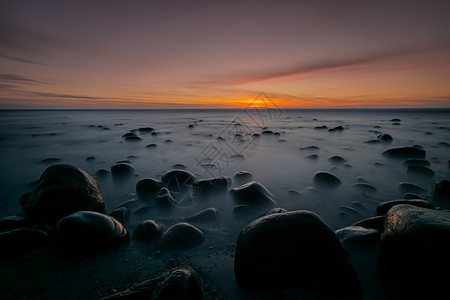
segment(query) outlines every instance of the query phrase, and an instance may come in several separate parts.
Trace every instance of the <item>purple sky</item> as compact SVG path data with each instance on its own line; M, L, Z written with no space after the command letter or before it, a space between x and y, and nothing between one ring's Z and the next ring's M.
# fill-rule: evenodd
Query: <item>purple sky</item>
M262 90L271 96L281 105L295 107L352 106L413 106L450 107L450 1L232 1L15 1L1 0L0 5L0 108L56 108L219 107L244 106Z

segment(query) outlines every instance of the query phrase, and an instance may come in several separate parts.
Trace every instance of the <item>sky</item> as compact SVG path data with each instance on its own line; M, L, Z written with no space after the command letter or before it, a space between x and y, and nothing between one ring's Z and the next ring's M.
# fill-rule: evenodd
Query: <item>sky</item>
M0 109L69 108L236 108L249 106L262 91L269 96L272 102L281 107L450 107L450 1L425 0L353 1L349 0L287 1L195 1L91 1L74 1L0 0Z

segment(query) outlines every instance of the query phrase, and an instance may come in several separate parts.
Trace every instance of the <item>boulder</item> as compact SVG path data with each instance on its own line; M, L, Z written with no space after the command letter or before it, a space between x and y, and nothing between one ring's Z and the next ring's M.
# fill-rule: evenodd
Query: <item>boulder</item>
M142 179L136 183L136 193L139 199L145 201L153 201L156 197L158 193L163 186L162 182L152 178L146 178Z
M170 192L167 188L161 188L157 195L155 199L155 203L157 207L157 208L161 209L165 209L165 210L174 208L177 204L176 200L174 198Z
M448 287L448 275L446 272L450 267L450 261L447 254L450 253L450 212L436 210L408 205L396 205L387 212L384 230L381 235L380 250L392 279L405 285L408 290L412 289L414 290L418 289L433 298L430 293L447 291Z
M205 238L205 234L201 230L194 226L188 223L182 222L183 223L178 223L168 228L166 232L162 235L160 240L156 248L160 250L169 251L185 250L190 249L196 247L202 243Z
M393 139L391 135L387 134L382 134L378 136L377 139L378 140L383 143L387 144L392 143Z
M130 212L128 208L126 207L119 207L112 211L109 215L114 218L121 223L125 225L129 221L130 217Z
M197 199L202 199L213 196L219 194L223 194L227 192L229 187L231 184L231 178L224 176L216 178L199 180L194 182L192 186L194 195Z
M138 225L133 232L132 236L133 240L137 241L148 242L155 242L159 241L160 238L164 232L166 228L165 228L164 224L154 220L146 220Z
M261 184L257 182L253 181L234 188L229 191L236 204L245 204L251 207L256 208L271 208L276 206L275 196L270 192Z
M116 178L123 178L128 177L134 174L135 174L135 170L133 166L132 166L128 163L118 163L112 166L111 167L111 174Z
M333 230L317 215L309 211L293 211L284 213L273 214L259 218L244 227L240 233L237 241L234 264L235 277L239 285L243 288L255 291L260 291L287 288L301 288L336 295L360 297L362 292L360 283L346 256L345 251Z
M414 206L427 208L434 209L434 207L429 201L421 199L398 199L400 200L395 200L391 201L383 202L379 204L376 210L377 211L377 215L384 215L393 207L397 205L404 204L406 204Z
M167 300L171 299L190 300L203 300L203 292L201 280L197 273L190 267L185 266L170 270L154 278L132 286L128 289L118 293L102 298L102 300L135 300L144 299Z
M334 189L341 185L341 180L335 175L329 172L321 171L314 173L313 180L315 187L322 189L327 189L329 190Z
M341 242L344 246L365 246L377 244L379 240L380 234L379 230L373 229L369 229L364 227L358 226L349 226L344 228L340 229L335 232L337 236Z
M172 192L179 193L184 193L189 190L192 185L197 179L195 175L185 170L178 169L174 169L165 173L161 178L162 183Z
M85 211L80 211L67 216L59 220L56 226L57 235L60 242L70 250L82 250L86 251L95 250L125 243L129 240L129 232L119 221L107 215L95 212Z
M395 148L389 149L383 152L383 155L389 158L398 159L424 159L426 154L426 151L417 147L401 147L399 148Z
M92 177L84 171L74 166L68 165L53 165L45 170L41 176L37 186L30 192L21 196L20 203L27 216L33 221L54 223L61 218L74 212L85 210L91 211L104 212L105 205L99 185L96 179Z
M329 162L333 163L334 164L342 164L346 162L346 160L340 156L334 155L336 156L332 156L328 158Z
M403 165L408 166L414 165L419 166L426 166L426 167L430 166L430 162L424 159L407 159L407 160L402 161Z

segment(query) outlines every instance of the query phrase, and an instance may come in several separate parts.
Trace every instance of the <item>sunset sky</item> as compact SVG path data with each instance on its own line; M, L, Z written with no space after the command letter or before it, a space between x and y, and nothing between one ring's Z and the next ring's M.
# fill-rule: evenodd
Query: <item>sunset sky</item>
M263 1L73 1L1 0L0 5L0 108L183 108L244 107L262 91L271 96L278 105L285 107L450 107L450 1L423 0L391 1Z

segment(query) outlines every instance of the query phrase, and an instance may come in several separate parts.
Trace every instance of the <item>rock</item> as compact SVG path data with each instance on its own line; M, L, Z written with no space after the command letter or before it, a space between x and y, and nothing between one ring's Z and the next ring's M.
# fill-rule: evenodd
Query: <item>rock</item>
M377 188L367 183L362 183L362 182L360 183L356 183L352 184L352 186L360 191L367 193L373 193L377 192Z
M94 156L90 156L85 159L87 162L91 162L95 161L96 158Z
M129 222L130 216L130 211L125 207L119 207L112 211L109 215L114 218L118 221L124 225Z
M179 193L185 193L192 185L197 179L195 175L188 171L179 169L177 169L166 172L161 178L162 183L172 192Z
M369 141L365 141L364 143L369 144L379 144L382 142L378 140L367 140Z
M137 136L136 134L132 132L129 132L122 135L123 138L133 137L137 137Z
M155 148L157 147L157 144L153 144L155 143L146 145L145 149L146 148L148 149Z
M246 171L238 171L233 175L233 179L234 179L236 183L241 184L246 183L252 180L253 178L253 176L250 172Z
M42 160L41 159L40 163L45 164L52 164L57 163L61 161L61 159L57 158L47 158Z
M323 171L320 171L315 173L313 177L313 181L314 185L318 188L325 189L334 189L341 185L341 180L335 175L331 173Z
M417 194L413 193L407 193L403 195L402 199L420 199L427 200L427 199Z
M427 177L434 177L435 173L435 172L427 167L423 166L411 165L407 167L407 173L413 175Z
M7 216L0 219L0 233L2 232L9 231L11 230L24 228L31 227L31 223L29 219L24 216L18 215L9 215L11 216Z
M357 226L366 228L371 229L375 229L381 232L382 231L384 226L385 216L383 215L379 216L377 216L365 219L355 223L351 226Z
M335 232L337 236L341 242L344 246L349 245L353 245L351 246L358 245L356 246L372 245L378 243L380 235L380 231L373 229L369 229L364 227L358 226L350 226L338 230Z
M203 300L203 294L202 285L199 275L191 268L186 266L179 268L173 269L166 272L153 279L148 280L138 284L133 285L132 287L124 291L102 298L102 300L135 300L144 299L167 300L171 299L198 300Z
M218 210L210 207L203 210L197 213L186 218L185 219L186 222L197 223L199 223L212 222L216 220L218 216Z
M174 169L179 169L186 170L187 168L187 166L183 164L179 163L175 164L170 167Z
M283 213L287 212L289 211L283 208L273 208L266 212L263 216L267 216L272 214Z
M97 180L92 177L84 171L74 166L68 165L53 165L46 169L40 177L38 185L30 192L23 194L20 200L20 203L27 216L33 221L54 223L62 217L77 211L86 210L104 212L105 204Z
M269 130L265 130L261 132L261 135L269 135L274 134L274 132Z
M201 230L194 226L188 223L178 223L168 228L166 232L162 236L156 248L160 250L167 251L187 250L196 247L202 243L205 238L205 234Z
M154 131L156 129L149 127L142 127L138 129L139 133L150 133Z
M128 136L130 137L125 137L125 141L128 142L140 142L142 139L140 137L136 136Z
M387 144L392 143L393 139L391 135L387 134L382 134L378 136L377 139L378 140L383 143Z
M99 248L108 247L125 243L129 240L129 232L122 224L115 219L107 215L95 212L85 211L80 211L67 216L59 220L56 226L57 235L60 242L69 249L84 250L95 250Z
M166 228L165 228L164 224L154 220L146 220L138 225L133 232L132 236L133 240L137 241L148 242L155 242L159 241L160 238L164 232Z
M128 177L134 174L135 172L135 170L133 166L132 166L128 163L118 163L112 166L111 167L111 172L113 177L118 178L123 178Z
M193 183L192 188L193 188L194 196L198 199L202 199L219 194L223 194L227 192L229 187L231 184L231 179L226 176L216 178L199 180Z
M253 208L270 208L276 206L275 196L271 193L261 184L257 182L253 181L234 188L229 191L236 204L245 204Z
M434 209L434 207L429 201L420 199L398 199L400 200L396 200L384 202L380 203L376 209L377 215L384 215L393 207L397 205L404 204L406 204L414 206L427 208Z
M368 183L368 181L364 178L362 176L358 176L356 179L357 182L360 183Z
M344 130L344 127L342 126L339 126L332 128L327 131L331 132L340 132Z
M432 193L433 197L433 201L436 205L446 209L450 209L450 181L446 180L440 180L435 183L433 187L433 191Z
M105 177L109 176L110 173L111 172L105 169L99 169L96 173L96 177L101 178L99 179L107 178Z
M324 130L328 129L328 127L324 125L320 126L317 126L313 128L316 130Z
M361 296L362 290L355 272L348 261L344 250L339 240L332 229L317 215L308 211L294 211L283 213L273 214L259 218L244 227L240 233L237 241L234 264L235 277L238 283L242 288L254 291L260 291L287 288L299 288L322 292L333 295L352 296Z
M405 182L400 182L398 185L399 188L402 193L413 192L423 193L427 191L423 188L417 185L411 183Z
M422 149L415 147L402 147L400 148L395 148L389 149L383 152L383 155L389 158L398 159L411 159L415 158L420 159L424 159L426 154L426 151Z
M152 178L146 178L142 179L136 183L136 193L139 199L143 201L154 201L155 198L158 193L163 186L162 182Z
M316 151L320 149L318 146L306 146L308 147L303 147L299 149L302 151Z
M406 166L413 166L411 165L420 166L430 166L430 162L424 159L408 159L401 162Z
M166 210L173 209L177 204L176 200L174 198L170 192L167 188L161 188L157 195L155 199L155 204L156 204L158 208Z
M315 161L319 159L319 156L316 154L310 154L312 155L305 156L305 159L311 160Z
M389 121L393 122L401 122L401 120L397 118L394 118Z
M450 253L450 212L435 210L408 205L397 205L389 210L387 214L384 229L381 236L380 249L389 272L398 285L400 281L410 290L414 290L418 289L428 295L435 292L440 295L447 290L448 284L448 276L441 271L450 269L450 261L447 254ZM423 296L415 295L419 298L423 298ZM434 295L430 298L436 298Z
M0 233L0 261L8 260L8 259L19 256L28 252L34 250L47 244L50 239L47 233L41 230L33 228L21 228Z
M237 218L241 218L246 217L250 214L250 208L248 205L242 204L240 205L238 205L234 206L233 211L233 216Z

